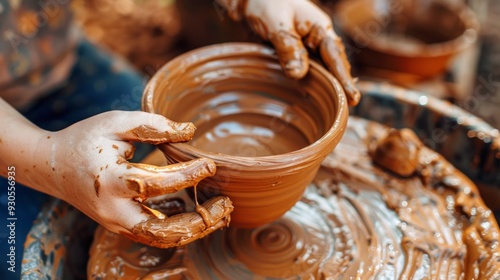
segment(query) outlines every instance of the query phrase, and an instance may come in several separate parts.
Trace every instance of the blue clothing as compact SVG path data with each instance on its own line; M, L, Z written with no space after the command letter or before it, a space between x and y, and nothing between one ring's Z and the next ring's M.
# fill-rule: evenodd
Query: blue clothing
M44 129L55 131L62 129L74 123L99 113L111 110L139 110L145 81L141 76L123 61L87 42L81 42L76 49L77 61L73 68L67 83L42 98L28 108L24 109L21 113L38 126ZM15 273L8 271L9 250L8 237L11 232L7 225L7 193L8 181L0 176L0 219L2 223L0 233L0 279L19 279L20 275L24 242L34 220L47 196L31 189L17 184L15 191L16 218L15 225ZM139 159L150 151L151 146L137 146L135 159Z

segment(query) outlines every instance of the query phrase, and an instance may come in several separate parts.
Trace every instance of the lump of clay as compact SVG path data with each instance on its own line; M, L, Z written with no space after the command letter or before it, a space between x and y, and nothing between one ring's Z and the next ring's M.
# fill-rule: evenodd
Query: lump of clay
M376 145L371 154L374 163L387 170L400 176L407 177L413 175L419 165L419 153L423 144L411 129L400 129L402 130L392 129L387 136L381 139Z

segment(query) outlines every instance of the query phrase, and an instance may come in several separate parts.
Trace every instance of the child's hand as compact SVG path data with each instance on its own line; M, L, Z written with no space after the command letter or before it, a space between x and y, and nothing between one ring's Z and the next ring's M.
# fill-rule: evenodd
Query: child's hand
M158 247L168 247L180 245L190 242L228 224L232 206L228 198L218 197L205 203L206 208L199 211L204 217L196 213L185 213L178 216L164 217L140 204L147 198L178 191L197 184L202 179L215 173L216 167L212 160L206 159L199 159L188 162L163 167L128 162L135 151L131 141L145 142L153 144L188 141L194 136L195 127L190 123L176 123L158 115L141 112L128 112L114 111L101 114L77 123L59 132L48 132L39 142L37 149L38 159L33 165L42 170L44 190L50 194L68 202L111 231L124 234L135 240Z
M269 41L274 45L284 70L288 76L298 79L303 77L308 71L308 53L305 46L313 50L318 50L324 62L334 75L342 84L350 105L354 105L359 102L360 94L350 73L350 64L346 56L343 44L333 29L330 17L313 3L307 0L219 0L228 10L228 14L235 20L245 18L251 28L264 39Z

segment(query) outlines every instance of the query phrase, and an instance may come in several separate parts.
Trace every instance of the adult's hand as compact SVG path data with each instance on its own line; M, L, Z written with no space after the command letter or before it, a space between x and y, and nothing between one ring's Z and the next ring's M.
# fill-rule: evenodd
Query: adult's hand
M350 64L345 53L344 45L334 30L329 16L312 2L304 0L218 0L227 9L230 17L235 20L245 19L251 28L264 39L270 41L276 50L283 69L287 75L293 78L300 79L307 73L309 65L309 56L306 48L319 51L322 59L332 73L341 83L347 96L349 105L355 105L359 102L360 94L350 73Z

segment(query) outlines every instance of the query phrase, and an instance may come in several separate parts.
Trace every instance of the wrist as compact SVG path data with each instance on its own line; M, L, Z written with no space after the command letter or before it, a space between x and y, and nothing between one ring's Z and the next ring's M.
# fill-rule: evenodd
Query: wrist
M24 126L12 127L3 125L0 129L2 137L2 140L0 144L0 154L1 152L0 166L2 166L2 170L1 174L4 175L8 167L14 167L16 170L16 180L22 184L30 187L34 187L34 181L33 179L38 177L39 170L36 169L34 161L38 156L36 150L37 144L45 131L37 127L22 127Z
M38 161L42 161L42 157L37 150L40 141L48 132L36 126L28 120L1 98L0 100L0 175L6 176L9 168L15 168L16 172L16 181L22 184L41 191L38 181L40 176L44 171L40 168L37 169Z
M29 159L29 164L28 168L32 171L29 177L30 186L35 189L54 196L59 197L55 192L55 188L57 185L57 179L54 173L55 165L55 160L54 153L58 146L50 145L51 139L55 138L56 132L51 132L42 130L35 143L36 143L33 148L33 153Z

